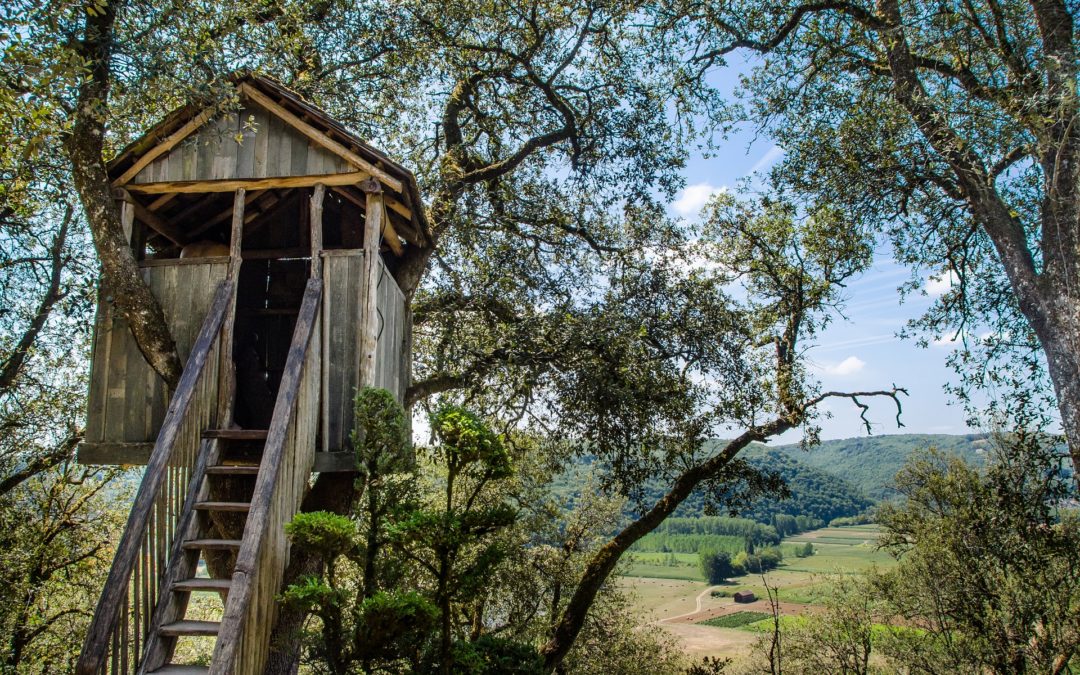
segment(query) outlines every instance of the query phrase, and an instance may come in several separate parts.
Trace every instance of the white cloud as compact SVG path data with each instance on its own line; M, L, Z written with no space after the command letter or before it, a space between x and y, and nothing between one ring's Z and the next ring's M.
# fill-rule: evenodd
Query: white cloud
M931 275L925 283L924 288L927 294L935 297L940 296L951 290L953 286L957 284L959 280L955 273L951 269L943 274Z
M958 347L961 343L961 339L960 335L951 334L935 339L931 342L931 346L950 349Z
M715 195L727 192L727 186L714 186L708 183L698 183L687 187L680 192L678 197L672 204L673 210L682 217L692 217L697 216L708 201Z
M753 174L759 171L770 167L786 154L783 149L778 146L774 145L749 169L749 174Z
M850 356L839 362L824 362L816 365L816 369L822 373L828 375L843 377L853 375L862 371L867 363L855 356Z

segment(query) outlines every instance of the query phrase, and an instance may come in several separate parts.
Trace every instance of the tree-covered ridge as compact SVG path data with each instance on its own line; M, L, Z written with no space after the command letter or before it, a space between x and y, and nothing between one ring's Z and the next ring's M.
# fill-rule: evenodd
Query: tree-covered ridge
M782 450L755 445L743 455L749 471L772 474L786 484L789 496L785 497L764 495L754 499L734 513L746 522L751 521L773 526L777 516L802 517L827 523L834 518L857 515L872 507L874 502L856 485L827 470L813 466ZM570 468L552 482L552 490L571 502L579 495L588 478L593 461L587 460ZM676 511L673 516L659 526L656 531L661 531L682 519L694 519L709 515L714 509L708 508L706 492L700 490L693 493ZM651 479L644 484L641 501L649 503L664 495L664 486L659 480ZM730 491L734 493L742 491L742 480L731 483ZM635 507L633 500L626 506L627 514L633 514ZM736 534L742 537L743 532L725 532L708 534ZM902 456L906 457L916 447L911 445Z
M839 476L874 500L892 499L898 494L893 488L894 477L914 452L933 447L944 453L957 456L978 467L984 463L988 440L985 434L952 435L936 434L892 434L823 441L807 451L797 444L776 446L775 450L798 460L801 464Z

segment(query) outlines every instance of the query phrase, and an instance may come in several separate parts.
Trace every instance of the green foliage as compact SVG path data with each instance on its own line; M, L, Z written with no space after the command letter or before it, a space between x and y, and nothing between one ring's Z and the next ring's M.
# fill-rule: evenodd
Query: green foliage
M311 659L330 672L345 672L359 665L366 670L375 667L397 667L406 662L415 662L421 652L430 646L428 638L437 615L430 601L413 590L386 586L402 576L388 559L386 548L392 529L404 516L410 502L410 486L416 482L416 467L408 440L406 420L401 405L385 390L368 388L358 391L354 402L355 424L352 438L360 470L355 489L365 497L354 505L355 512L348 516L322 511L298 513L285 529L296 547L314 556L321 570L288 587L282 597L283 604L303 613L310 612L319 617L319 626L306 634L305 646Z
M290 584L281 596L281 603L301 608L308 611L317 608L339 607L349 599L342 589L333 588L319 576L310 575L302 578L298 583Z
M488 479L501 479L512 475L510 456L500 438L474 414L456 406L447 406L436 412L431 419L432 430L439 442L436 452L441 454L451 474L455 474L469 467L478 466Z
M733 565L731 556L728 552L720 551L703 551L699 553L701 570L706 580L711 584L720 584L725 582L737 573L737 568Z
M732 563L738 575L747 574L760 574L776 568L783 561L784 555L779 547L767 547L754 552L743 551L735 556Z
M820 527L834 518L859 514L870 508L873 503L862 494L858 488L826 469L808 466L802 457L773 448L753 447L743 453L744 461L750 470L772 475L786 486L789 495L781 498L764 494L735 507L738 515L745 519L773 527L779 517L784 524L785 534L777 533L775 527L769 528L780 537ZM695 492L676 511L677 516L690 519L710 514L711 510L705 492ZM736 481L716 494L726 508L728 502L724 501L747 489L745 481ZM664 488L658 480L647 480L643 489L650 498L658 498ZM756 542L766 541L765 537L756 534ZM707 441L709 447L716 445L718 441ZM732 530L729 534L745 534L745 532Z
M877 518L873 511L856 516L836 518L829 522L829 527L851 527L874 524Z
M796 553L796 556L800 558L804 558L812 556L815 552L814 547L812 543L808 541L801 547L800 547Z
M540 675L545 672L543 668L543 660L532 646L514 642L505 638L490 636L484 636L473 642L456 642L453 647L453 673L463 675Z
M960 457L976 466L984 466L989 444L987 437L981 434L958 435L900 434L887 434L835 440L824 440L808 451L798 445L775 446L775 449L793 457L803 464L839 476L875 501L895 499L898 495L893 484L897 473L912 455L929 447L936 447L942 452Z
M704 625L723 628L740 628L756 622L761 621L770 617L769 613L750 611L738 611L733 613L700 621L698 625Z
M661 534L651 533L635 543L631 551L652 552L698 553L706 550L723 551L733 554L745 549L745 539L740 537L720 535Z
M351 438L363 468L368 457L377 456L385 462L407 463L410 458L410 444L407 419L404 409L391 392L380 388L362 388L356 392L354 400L354 428Z
M363 601L359 609L360 617L357 623L358 660L365 663L392 661L404 654L414 652L425 643L427 637L435 627L438 611L430 601L417 592L396 590L377 592Z
M294 544L317 553L324 559L328 560L347 554L355 548L357 532L356 523L348 517L322 511L298 513L285 527L286 532Z
M993 442L991 461L981 469L934 450L914 455L897 477L896 484L905 501L881 508L882 543L899 561L890 571L870 573L865 581L844 575L834 578L822 600L828 612L811 620L782 622L785 671L875 673L876 662L898 672L1022 673L1051 672L1066 665L1080 647L1076 607L1080 605L1080 578L1074 556L1080 545L1080 523L1054 508L1072 492L1071 480L1062 469L1062 454L1053 440L1039 435L1016 434Z
M996 672L1048 671L1062 654L1071 654L1080 647L1080 620L1074 609L1080 605L1080 575L1075 564L1075 552L1080 549L1080 523L1070 518L1059 519L1053 505L1071 494L1071 483L1061 470L1061 456L1054 442L1039 436L1020 435L996 442L993 461L984 472L933 450L915 457L897 477L897 487L906 498L903 504L882 509L883 546L900 559L895 571L874 578L874 595L887 601L901 615L925 615L927 632L917 636L908 634L881 649L901 659L922 652L932 653L944 665L992 669Z

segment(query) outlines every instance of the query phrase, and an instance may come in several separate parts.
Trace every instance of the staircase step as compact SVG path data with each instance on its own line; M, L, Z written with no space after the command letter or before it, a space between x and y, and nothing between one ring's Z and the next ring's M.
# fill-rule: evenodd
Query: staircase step
M202 437L209 439L214 438L232 440L265 440L268 434L268 430L248 429L208 429L203 432Z
M215 465L207 467L206 472L209 475L258 475L259 465Z
M231 579L190 578L174 583L171 590L183 592L203 591L218 592L228 592L231 588Z
M157 669L149 672L149 675L207 675L210 667L193 665L167 664Z
M223 550L238 551L241 545L241 540L227 539L194 539L185 541L183 544L184 549L189 550Z
M219 633L220 622L212 621L181 620L163 625L159 630L160 634L173 637L184 636L215 636Z
M206 501L198 502L194 505L195 510L210 511L247 512L250 508L250 502Z

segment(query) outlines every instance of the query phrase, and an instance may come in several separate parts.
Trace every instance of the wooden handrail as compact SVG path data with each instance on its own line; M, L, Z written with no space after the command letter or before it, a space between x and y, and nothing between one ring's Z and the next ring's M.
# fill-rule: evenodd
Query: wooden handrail
M256 645L243 638L247 632L245 624L251 603L266 601L271 606L277 590L276 584L268 584L268 597L257 597L255 587L258 575L267 574L279 577L282 570L269 568L264 560L269 546L284 546L283 526L299 508L302 490L289 489L301 481L306 486L313 461L314 425L318 419L319 340L312 338L318 334L322 286L321 279L313 278L308 280L289 351L263 453L242 541L235 564L230 591L225 607L210 668L211 675L231 675L239 657L246 669L257 659L265 655L265 645ZM316 406L305 414L315 418L302 420L310 436L306 446L299 429L297 402L303 393L313 397ZM291 495L290 503L284 504L283 493ZM284 566L284 558L278 557L273 562Z
M75 671L79 675L92 675L102 669L120 617L122 607L128 599L129 583L138 560L161 488L167 477L175 446L193 402L198 398L201 378L232 301L235 288L234 282L224 280L219 285L171 401L135 499L101 596L89 628ZM158 584L160 579L150 579L149 583Z

